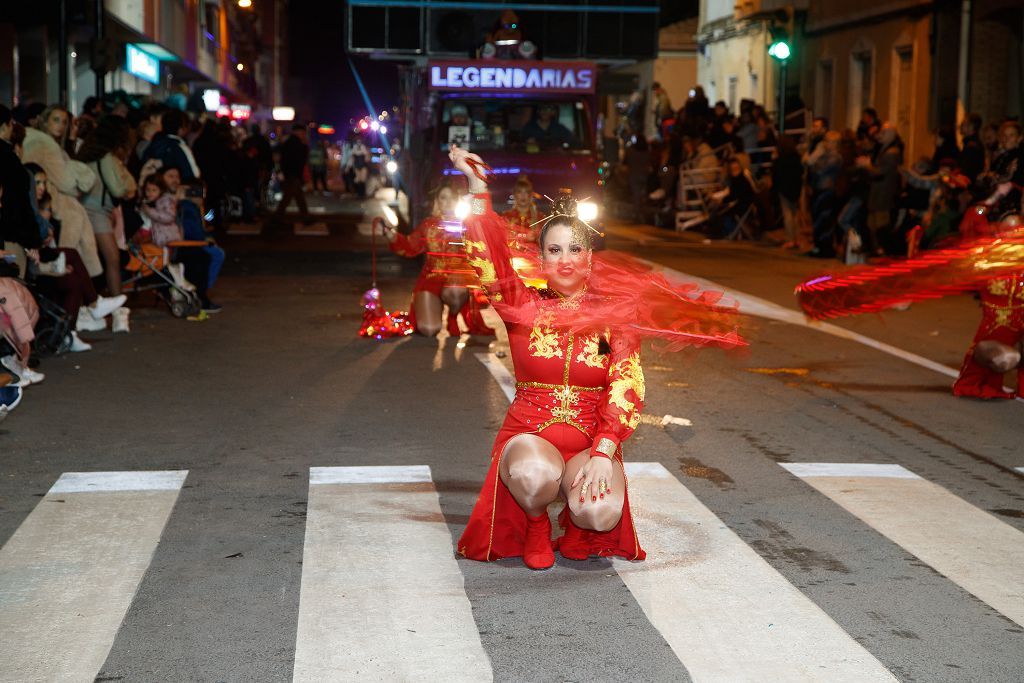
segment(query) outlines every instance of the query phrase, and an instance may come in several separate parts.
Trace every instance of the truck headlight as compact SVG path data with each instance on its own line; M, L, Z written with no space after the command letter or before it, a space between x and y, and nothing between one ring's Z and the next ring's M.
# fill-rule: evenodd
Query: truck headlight
M594 220L597 218L599 211L598 205L593 202L585 201L579 203L577 207L578 217L585 222L589 222Z

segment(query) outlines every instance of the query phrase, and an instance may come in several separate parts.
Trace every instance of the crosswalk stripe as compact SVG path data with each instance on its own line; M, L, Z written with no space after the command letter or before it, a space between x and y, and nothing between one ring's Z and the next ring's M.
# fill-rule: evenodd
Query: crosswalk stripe
M488 370L510 402L514 400L516 392L516 383L514 378L509 371L497 356L492 353L476 353L475 356Z
M180 471L64 473L0 550L0 628L4 653L0 660L0 681L52 680L92 680L102 667L139 584L148 566L188 472Z
M862 464L780 463L786 469L944 576L1017 623L1024 624L1024 533L933 483L898 465L886 465L892 475L879 474L879 466Z
M452 540L427 466L409 467L311 467L294 671L294 681L361 680L428 680L479 681L493 678L489 659L482 646L460 570L452 552Z
M821 680L858 682L896 680L889 671L806 596L799 591L723 523L659 463L625 463L636 530L649 555L642 564L615 559L614 567L653 625L673 649L695 681L784 680Z

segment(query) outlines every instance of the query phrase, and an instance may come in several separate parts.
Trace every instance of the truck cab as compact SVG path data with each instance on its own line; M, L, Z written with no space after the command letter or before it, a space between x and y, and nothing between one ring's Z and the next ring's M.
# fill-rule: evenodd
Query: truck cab
M490 188L495 209L500 212L510 206L512 187L518 177L525 174L532 182L536 193L553 197L564 189L570 189L576 197L602 204L599 159L595 144L595 91L597 67L591 62L467 60L463 62L431 62L420 69L413 111L419 115L410 117L413 158L409 170L412 207L422 206L426 193L446 175L455 174L446 155L452 142L482 156L494 170ZM423 217L414 212L414 221ZM546 209L543 199L538 208Z

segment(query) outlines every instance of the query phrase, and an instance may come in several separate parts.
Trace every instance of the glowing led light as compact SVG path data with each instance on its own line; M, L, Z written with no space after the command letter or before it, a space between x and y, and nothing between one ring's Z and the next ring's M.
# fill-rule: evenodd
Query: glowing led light
M592 202L580 202L577 208L578 210L578 217L582 220L588 222L592 221L597 218L599 211L597 204Z
M238 0L238 7L244 9L248 9L252 7L252 0Z
M382 125L379 128L379 132L382 134L386 134L387 132L387 127Z
M398 163L393 160L387 161L386 168L389 174L394 174L398 169Z
M370 128L374 131L378 131L380 127L380 126L379 122L373 120L370 124Z
M243 63L239 63L236 65L236 69L240 72L244 70L244 68L245 68Z
M455 215L460 221L466 218L470 213L471 209L470 205L467 201L463 200L459 200L455 207Z

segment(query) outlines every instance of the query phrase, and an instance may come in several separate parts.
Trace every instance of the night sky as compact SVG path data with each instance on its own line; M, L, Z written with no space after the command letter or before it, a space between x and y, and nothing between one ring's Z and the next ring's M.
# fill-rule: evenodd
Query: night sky
M368 113L346 59L345 21L346 9L344 0L293 0L289 5L290 34L289 49L291 75L302 79L314 95L311 99L314 110L308 118L342 127L346 126L349 119ZM353 57L353 61L368 91L372 102L378 111L398 104L397 65L392 62Z
M290 75L301 79L303 90L309 93L314 112L301 112L300 117L332 124L344 129L349 119L368 113L347 63L345 26L346 0L292 0L289 4L290 35L289 39ZM398 105L397 62L353 57L353 61L362 78L376 111ZM661 25L695 16L698 10L698 0L661 0Z

